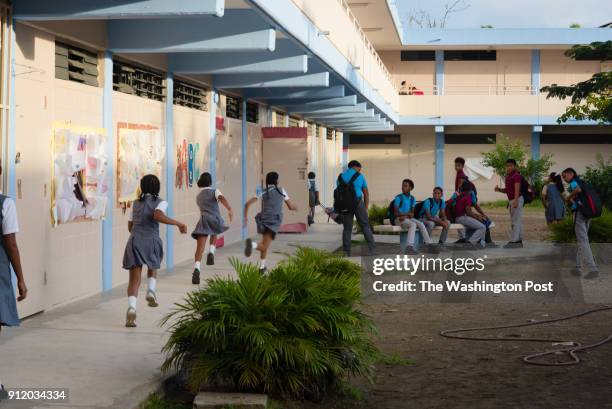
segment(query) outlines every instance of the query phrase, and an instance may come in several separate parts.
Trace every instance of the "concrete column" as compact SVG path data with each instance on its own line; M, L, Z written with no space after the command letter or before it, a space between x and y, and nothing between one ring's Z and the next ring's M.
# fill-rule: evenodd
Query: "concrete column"
M218 92L212 87L210 93L211 100L209 112L210 112L210 128L209 151L209 173L211 174L213 183L213 187L215 187L217 182L217 174L216 170L217 166L216 160L217 142L216 138L217 132L216 128L217 104L219 100L220 96Z
M166 151L165 159L166 171L166 200L168 204L167 216L174 217L174 188L175 166L174 160L175 156L174 146L173 107L174 82L173 72L166 73L166 90L165 113L165 129ZM174 230L173 226L166 226L166 267L168 271L172 271L174 264Z
M242 101L242 130L241 134L242 138L241 147L241 201L240 210L241 208L240 220L244 220L244 204L247 200L247 153L248 149L247 130L247 118L246 114L247 108L246 97ZM241 229L241 236L243 240L247 238L248 234L248 230L244 225Z
M435 182L436 186L443 187L444 183L444 153L445 143L444 126L435 126Z
M438 95L444 95L444 50L435 50L435 82L437 89Z
M532 128L531 139L531 153L532 159L539 159L541 154L540 149L540 142L542 130L542 126L533 126Z
M116 144L112 116L113 107L112 103L113 85L113 60L111 51L106 51L104 55L103 66L104 73L102 113L102 126L106 132L106 147L108 158L107 169L108 201L104 218L102 224L102 291L109 291L112 287L113 253L113 212L115 201L115 189L114 184L115 178Z
M348 170L347 169L349 158L349 146L350 134L346 133L343 133L342 140L342 157L341 161L342 167L342 171Z
M539 95L539 91L541 86L541 70L540 49L533 49L531 56L531 77L532 95Z

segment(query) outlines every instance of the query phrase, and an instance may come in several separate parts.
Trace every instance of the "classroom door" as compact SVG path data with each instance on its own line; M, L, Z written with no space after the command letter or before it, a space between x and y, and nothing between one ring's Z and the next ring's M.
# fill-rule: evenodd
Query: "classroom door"
M273 128L262 128L263 138L263 171L264 175L271 171L277 171L280 176L280 185L285 188L289 196L298 208L298 212L290 212L285 209L281 232L303 232L307 231L308 199L307 181L308 165L308 151L307 128L291 127L275 127Z

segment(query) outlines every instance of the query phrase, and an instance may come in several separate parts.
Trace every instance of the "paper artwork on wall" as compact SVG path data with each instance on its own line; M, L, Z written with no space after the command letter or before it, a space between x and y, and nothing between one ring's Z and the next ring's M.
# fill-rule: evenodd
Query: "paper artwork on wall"
M144 175L153 174L162 180L162 169L165 152L165 145L161 130L154 126L137 124L119 123L117 141L118 145L117 154L117 200L118 204L131 202L137 199L139 188L140 180Z
M108 181L106 173L108 162L106 147L106 129L73 125L68 122L57 122L53 123L52 134L52 175L51 212L52 222L54 226L80 220L100 220L105 214L108 198Z
M199 143L194 143L196 144L189 143L184 139L181 144L177 145L177 162L175 184L176 188L180 189L193 187L193 183L197 181L200 175L200 170L197 164L198 153L200 147Z

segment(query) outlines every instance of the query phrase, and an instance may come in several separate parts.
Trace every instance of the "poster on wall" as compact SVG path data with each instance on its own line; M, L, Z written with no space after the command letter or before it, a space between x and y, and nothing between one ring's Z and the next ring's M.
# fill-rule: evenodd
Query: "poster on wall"
M117 200L119 205L137 200L140 180L145 174L153 174L162 179L162 168L165 151L164 139L161 130L154 126L138 124L119 123L118 128L117 187Z
M181 144L177 145L177 162L175 182L175 187L179 189L188 188L192 188L194 183L197 182L200 175L200 170L197 164L198 153L200 148L200 143L189 143L184 138Z
M108 181L106 173L108 162L106 147L106 129L73 125L68 122L54 122L52 130L52 179L51 202L51 214L53 226L83 220L100 220L105 214L108 198Z

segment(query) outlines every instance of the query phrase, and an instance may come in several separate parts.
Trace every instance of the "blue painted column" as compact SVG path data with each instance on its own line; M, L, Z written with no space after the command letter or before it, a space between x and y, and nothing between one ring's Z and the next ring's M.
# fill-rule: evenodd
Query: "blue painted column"
M435 126L435 182L436 186L444 187L444 153L445 143L444 126Z
M266 109L267 121L267 125L268 127L272 127L273 123L273 112L271 107L269 105Z
M109 291L112 287L113 253L113 213L115 202L115 188L114 183L115 179L116 141L114 136L112 95L113 93L113 63L112 54L109 50L104 53L103 68L104 72L103 95L103 102L102 125L106 132L106 147L108 158L107 168L108 200L105 216L102 222L102 291Z
M247 200L247 153L248 149L247 130L247 105L246 98L243 98L242 103L242 130L241 153L241 204L240 208L241 213L240 218L241 222L244 218L244 205ZM248 236L248 228L244 226L241 229L241 235L242 239L246 239Z
M350 134L346 133L343 133L342 138L342 171L343 171L347 170L349 158L349 148Z
M217 138L216 121L216 114L217 104L219 100L219 95L214 88L211 88L210 95L210 107L209 111L210 115L210 128L209 151L209 165L208 170L211 175L213 183L213 187L215 187L217 182L217 174L216 170L217 166L216 159L217 143L216 136Z
M444 50L435 50L435 84L437 88L437 95L444 95Z
M314 128L315 130L313 133L311 130L311 162L310 167L311 165L311 170L316 173L317 169L317 152L318 152L316 132L316 125L313 125L310 129Z
M542 126L533 126L532 128L531 141L531 153L532 159L539 159L541 154L540 149L540 142L542 130Z
M15 19L11 19L10 48L9 52L3 52L7 59L10 51L10 68L9 87L4 86L4 93L8 92L8 102L9 106L8 119L8 138L6 147L7 155L7 168L8 173L7 178L7 195L16 199L16 170L15 166L16 144L16 99L15 95L16 65L16 58ZM11 279L13 288L17 288L17 278L11 266ZM3 101L7 101L4 97Z
M538 49L532 50L531 69L531 85L532 89L531 93L534 95L539 95L539 91L541 86L541 71L540 50Z
M327 142L327 126L321 138L321 142L323 145L322 165L323 173L322 177L322 181L323 203L329 203L327 195L328 186L327 183L327 176L328 170L327 153L328 149Z
M174 188L175 166L175 146L174 141L173 110L174 80L173 73L169 71L166 75L166 92L165 115L166 159L166 200L168 204L167 216L174 217ZM172 271L174 264L174 233L175 231L173 226L166 226L166 267L168 271Z

